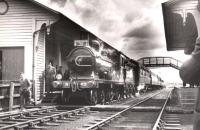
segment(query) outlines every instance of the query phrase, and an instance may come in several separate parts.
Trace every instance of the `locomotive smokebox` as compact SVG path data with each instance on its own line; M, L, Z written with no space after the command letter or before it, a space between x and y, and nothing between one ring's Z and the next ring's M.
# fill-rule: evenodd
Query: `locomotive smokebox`
M71 51L72 52L68 55L67 60L67 62L69 66L69 68L71 72L71 76L75 77L80 76L91 76L94 69L95 63L95 58L93 52L89 49L85 47L78 47Z

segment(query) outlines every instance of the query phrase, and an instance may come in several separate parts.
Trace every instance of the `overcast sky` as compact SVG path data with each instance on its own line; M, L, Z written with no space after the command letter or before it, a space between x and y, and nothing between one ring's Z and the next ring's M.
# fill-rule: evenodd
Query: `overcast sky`
M145 56L172 56L176 55L180 60L185 60L185 56L182 51L180 52L166 52L166 45L164 31L162 11L161 7L161 3L168 0L105 0L44 0L39 2L41 2L58 10L74 21L93 33L109 44L113 46L119 50L123 52L130 57L137 60L138 59Z
M41 2L58 10L74 21L93 33L109 44L113 46L127 55L131 58L136 60L142 57L149 56L170 56L183 60L187 59L187 56L184 55L183 51L167 52L164 31L162 11L161 4L168 0L44 0L39 2Z

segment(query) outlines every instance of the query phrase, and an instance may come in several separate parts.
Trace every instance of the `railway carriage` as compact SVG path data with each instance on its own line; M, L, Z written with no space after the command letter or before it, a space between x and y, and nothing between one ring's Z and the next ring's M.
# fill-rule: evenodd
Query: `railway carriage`
M164 86L163 83L164 81L157 75L152 72L151 77L151 83L152 85L147 89L152 90L160 89L161 87L159 86Z
M141 95L141 93L146 93L146 92L162 88L164 86L163 83L164 82L159 76L155 74L147 68L141 65L139 65L139 78L138 76L139 83L137 87L138 91Z
M84 42L76 41L74 43L74 47L66 57L67 70L65 72L64 76L57 75L57 80L53 82L53 88L62 90L62 102L64 103L68 102L71 97L76 96L83 96L89 104L95 104L99 103L103 104L106 102L112 101L114 99L118 100L121 98L133 96L137 92L138 86L143 86L147 87L152 84L151 79L151 72L146 68L142 66L137 62L127 57L127 56L113 48L107 44L101 41L97 40L85 40Z
M151 71L145 67L141 65L139 65L139 77L138 92L141 93L145 93L147 89L151 84Z

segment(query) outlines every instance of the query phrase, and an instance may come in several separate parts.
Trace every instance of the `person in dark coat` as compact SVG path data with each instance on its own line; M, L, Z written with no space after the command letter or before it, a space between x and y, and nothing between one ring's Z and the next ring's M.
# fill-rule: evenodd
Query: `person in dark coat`
M56 69L53 65L53 62L51 61L50 60L46 70L46 89L47 93L51 92L53 88L52 86L52 82L54 81L56 74Z
M31 102L31 84L29 80L25 77L24 73L21 73L20 76L20 91L19 89L20 93L20 108L23 109L24 109L24 106L30 104Z

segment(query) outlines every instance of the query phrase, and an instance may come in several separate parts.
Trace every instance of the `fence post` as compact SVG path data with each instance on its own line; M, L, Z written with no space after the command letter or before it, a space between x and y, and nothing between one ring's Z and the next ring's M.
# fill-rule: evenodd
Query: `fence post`
M11 111L13 107L14 93L14 83L12 82L10 82L10 87L9 100L9 111Z
M32 91L33 95L33 96L35 104L37 104L37 89L35 84L35 80L32 80L32 87L33 93Z

